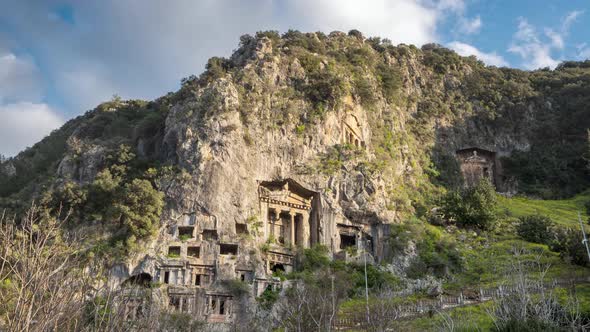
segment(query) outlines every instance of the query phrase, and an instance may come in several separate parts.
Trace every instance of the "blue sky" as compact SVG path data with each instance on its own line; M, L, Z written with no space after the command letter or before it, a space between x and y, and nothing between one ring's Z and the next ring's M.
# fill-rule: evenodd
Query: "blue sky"
M177 89L181 78L201 72L207 59L212 56L229 56L237 46L240 35L270 29L283 32L290 28L305 31L325 31L358 29L368 36L379 36L391 39L395 43L417 44L436 42L454 49L462 55L475 55L488 64L529 69L555 66L562 60L582 60L590 57L590 0L501 0L495 1L473 0L192 0L90 0L84 1L66 0L0 0L0 154L12 155L37 141L72 117L79 115L117 94L124 98L152 99Z

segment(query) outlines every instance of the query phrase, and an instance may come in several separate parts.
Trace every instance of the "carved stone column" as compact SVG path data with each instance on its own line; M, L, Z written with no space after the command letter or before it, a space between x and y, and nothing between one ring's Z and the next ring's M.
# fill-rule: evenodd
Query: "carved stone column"
M290 242L291 246L295 246L296 245L295 240L295 212L294 214L292 210L289 215L290 217Z

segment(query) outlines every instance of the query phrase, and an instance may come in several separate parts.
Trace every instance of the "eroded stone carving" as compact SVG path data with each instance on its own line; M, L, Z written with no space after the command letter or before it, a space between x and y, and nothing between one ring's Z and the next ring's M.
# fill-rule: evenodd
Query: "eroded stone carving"
M474 186L483 179L488 179L492 184L496 185L497 180L496 161L496 153L491 151L475 147L457 150L456 155L459 162L465 186L470 187Z

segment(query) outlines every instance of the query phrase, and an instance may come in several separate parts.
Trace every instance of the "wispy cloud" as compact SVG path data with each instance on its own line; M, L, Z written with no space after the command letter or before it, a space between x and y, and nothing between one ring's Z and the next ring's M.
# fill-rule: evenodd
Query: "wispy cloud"
M565 45L565 40L568 35L571 26L583 13L583 11L572 11L566 15L558 28L547 27L543 28L544 35L539 34L538 29L529 23L527 19L522 17L518 18L518 27L508 51L517 55L522 59L524 67L528 69L536 69L546 67L553 68L558 65L559 61L553 54L554 50L558 51L564 49Z
M495 52L487 53L481 51L475 47L471 45L457 41L454 41L446 45L450 48L456 51L459 55L464 56L475 56L486 64L489 65L501 67L504 66L508 66L508 62L500 55Z
M469 35L478 33L481 29L483 25L481 18L478 14L477 16L471 19L470 19L463 17L459 19L457 28L458 32L462 33L463 34Z

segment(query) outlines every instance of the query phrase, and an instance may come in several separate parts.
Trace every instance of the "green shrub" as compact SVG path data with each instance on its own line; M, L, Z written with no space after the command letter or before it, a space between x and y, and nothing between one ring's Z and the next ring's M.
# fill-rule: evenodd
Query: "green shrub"
M388 102L392 102L394 99L397 92L402 86L402 80L401 75L399 71L383 63L382 63L377 66L377 76L380 82L383 95Z
M550 244L553 239L553 222L549 217L537 214L535 215L530 215L523 217L519 218L519 223L517 227L517 234L522 238L527 241L535 243L546 244Z
M368 264L367 267L367 284L370 291L378 291L382 289L390 289L392 290L399 289L402 282L400 279L388 271L380 269L379 266ZM356 294L362 293L365 288L364 265L352 265L353 273L351 274L353 278L352 282L354 286L352 292Z
M225 75L231 67L231 61L227 59L220 57L213 57L208 60L206 65L206 69L200 77L207 82L210 82L225 76ZM187 85L184 81L182 85Z
M565 330L559 327L540 320L535 318L531 318L526 320L511 319L507 321L498 323L498 326L494 326L492 329L493 332L538 332L536 331L555 332L561 331Z
M256 34L256 39L260 39L265 37L271 40L273 48L274 49L276 49L281 41L281 37L278 31L273 30L270 30L266 31L258 31Z
M160 315L159 324L159 330L164 331L187 332L193 332L202 331L206 328L206 323L202 321L195 320L191 314L187 313L164 313Z
M372 105L376 100L374 93L374 90L369 80L364 77L360 75L357 75L354 80L353 83L354 90L357 96L360 97L360 100L363 106L368 107Z
M322 245L315 245L310 248L304 249L303 256L301 260L301 264L300 270L315 270L327 267L330 263L330 259L328 256L328 248Z
M477 227L481 229L491 229L497 221L497 199L494 187L488 180L482 180L476 186L459 191L451 191L443 198L442 205L442 212L447 219L455 222L460 225Z
M294 47L300 47L305 49L309 51L309 52L321 54L325 53L325 44L320 41L319 38L316 38L317 34L312 33L308 33L304 34L299 31L295 30L288 30L282 37L285 42L285 46L288 46L290 49Z
M362 41L364 39L363 35L359 30L353 29L348 32L348 35L356 38Z
M410 241L415 238L414 234L410 228L406 225L402 224L392 224L390 227L390 235L388 243L389 243L393 255L403 254L404 250L408 247Z
M260 296L256 298L256 300L261 307L269 311L279 298L280 292L280 290L273 290L273 289L269 287L268 286Z
M126 184L122 193L122 200L115 205L116 209L120 213L122 222L127 228L130 234L133 235L139 239L148 237L155 233L159 226L161 212L164 205L163 194L155 189L148 180L135 179L130 183Z
M182 243L183 242L187 241L193 238L193 236L188 234L183 234L179 236L179 239Z
M420 241L417 243L418 255L418 260L413 262L408 273L409 277L422 277L425 273L432 274L438 277L447 277L452 273L462 270L462 260L454 242L447 238L443 237L439 231L433 230L427 230Z
M577 265L590 267L590 263L585 246L582 242L582 236L580 230L576 230L561 228L555 230L555 239L551 246L552 250L560 253L561 257L567 261Z

